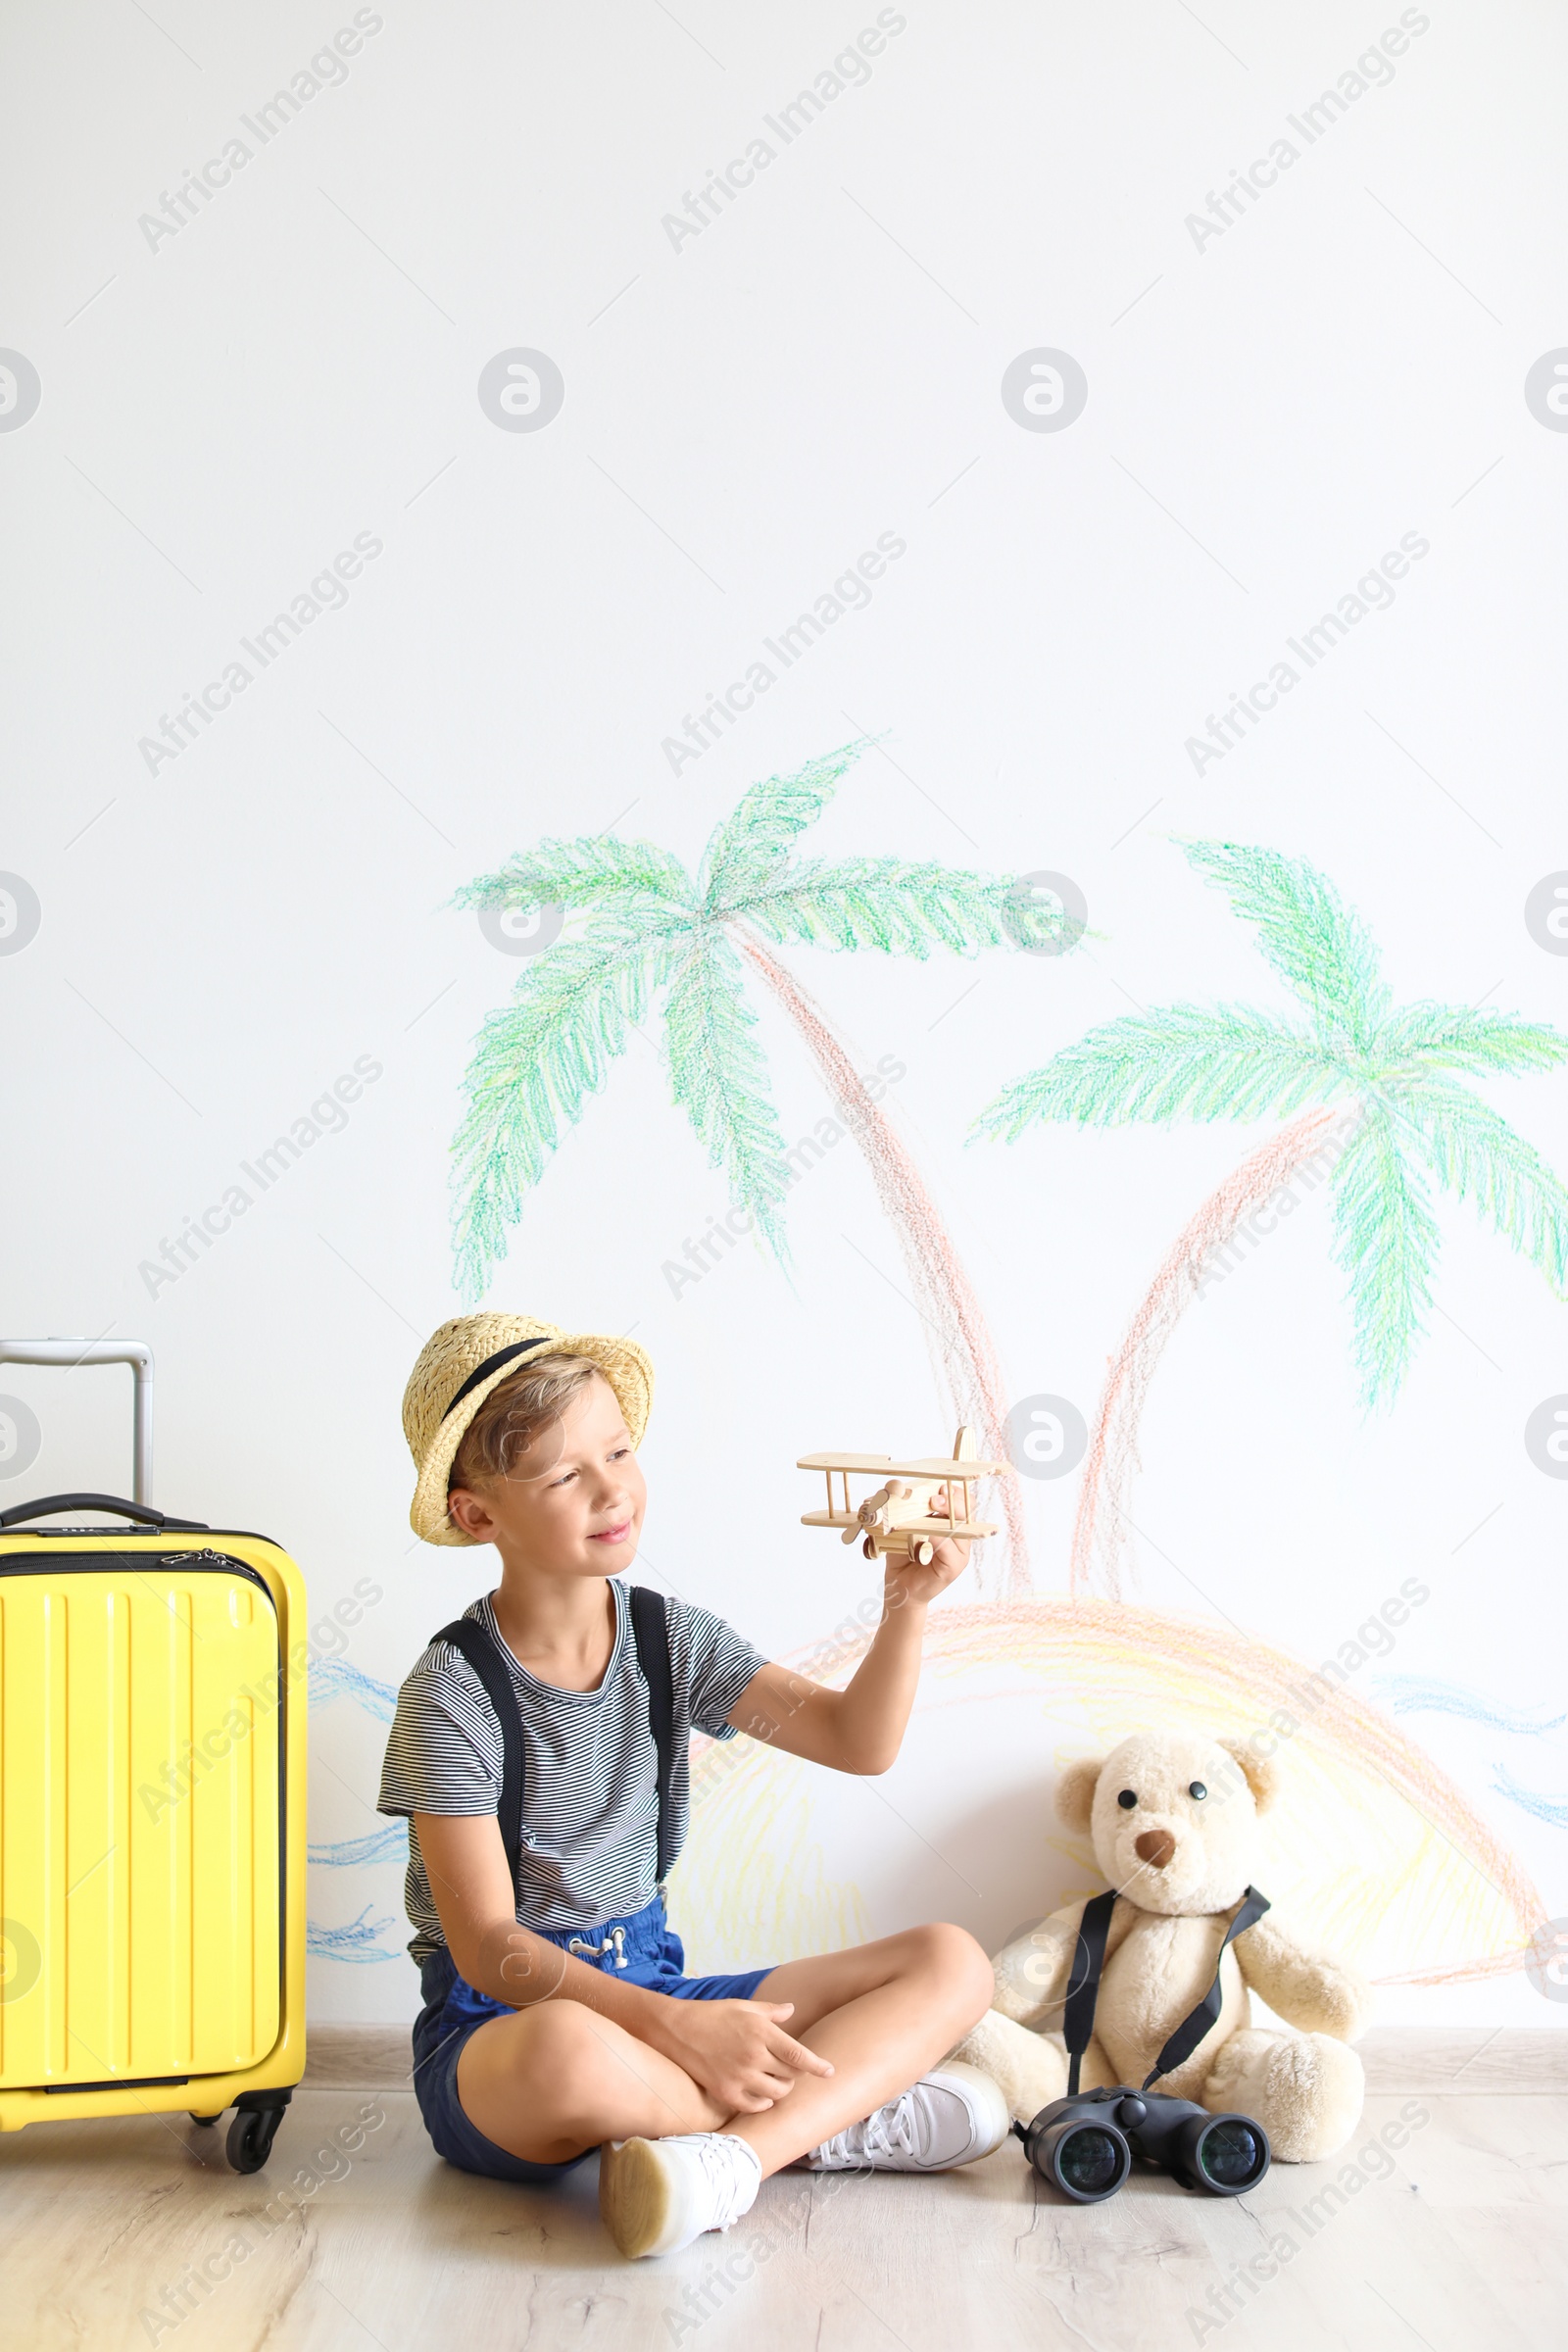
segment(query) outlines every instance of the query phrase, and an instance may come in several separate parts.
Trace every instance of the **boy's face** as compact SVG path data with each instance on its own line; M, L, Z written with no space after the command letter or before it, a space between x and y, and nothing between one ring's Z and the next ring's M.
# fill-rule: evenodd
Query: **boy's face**
M476 1542L494 1542L505 1559L550 1575L612 1576L630 1566L635 1557L646 1504L646 1488L619 1406L608 1382L596 1375L569 1400L557 1421L544 1425L527 1449L515 1452L508 1476L481 1490L455 1489L448 1500L452 1519Z

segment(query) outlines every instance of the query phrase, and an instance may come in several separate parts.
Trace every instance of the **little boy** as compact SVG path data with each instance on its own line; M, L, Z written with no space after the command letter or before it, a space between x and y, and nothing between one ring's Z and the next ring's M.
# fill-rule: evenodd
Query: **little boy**
M927 1604L964 1566L967 1544L941 1542L929 1566L889 1555L884 1618L850 1685L836 1692L768 1662L717 1615L625 1585L642 1534L647 1492L636 1456L652 1399L650 1361L630 1341L568 1334L532 1318L489 1313L447 1322L420 1352L404 1399L404 1427L419 1473L410 1523L429 1543L496 1545L502 1580L430 1643L401 1689L378 1807L413 1822L406 1894L425 2005L414 2030L415 2088L436 2152L462 2169L516 2181L547 2182L600 2148L600 2211L618 2249L629 2257L669 2252L746 2213L766 2175L801 2160L815 2169L941 2170L989 2154L1009 2128L1002 2092L973 2068L938 2063L989 2007L994 1974L981 1947L956 1925L926 1925L848 1950L722 1976L686 1977L681 1943L665 1922L662 1881L686 1830L690 1730L728 1740L737 1730L842 1772L880 1774L896 1759L915 1694Z

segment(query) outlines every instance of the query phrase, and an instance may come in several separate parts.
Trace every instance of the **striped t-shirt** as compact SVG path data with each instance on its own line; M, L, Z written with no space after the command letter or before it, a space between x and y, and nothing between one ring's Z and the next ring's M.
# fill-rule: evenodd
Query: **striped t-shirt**
M610 1662L597 1689L577 1691L541 1682L518 1663L501 1640L488 1595L465 1611L496 1638L517 1698L524 1739L523 1838L516 1891L516 1919L534 1931L578 1931L634 1913L653 1899L658 1879L658 1759L624 1582L612 1579L617 1624ZM502 1790L502 1745L494 1709L476 1674L455 1645L438 1640L428 1646L401 1687L383 1768L377 1810L389 1815L496 1813ZM735 1736L725 1718L765 1659L720 1617L672 1599L666 1604L675 1736L669 1794L675 1851L684 1839L689 1807L688 1739L693 1729L719 1740ZM446 1943L415 1835L411 1835L405 1900L416 1933L409 1948L416 1962Z

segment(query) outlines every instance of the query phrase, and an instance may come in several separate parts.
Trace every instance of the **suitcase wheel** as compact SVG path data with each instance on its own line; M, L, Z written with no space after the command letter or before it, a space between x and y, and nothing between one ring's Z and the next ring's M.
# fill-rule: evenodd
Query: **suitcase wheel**
M194 2124L204 2128L214 2128L220 2119L218 2116L211 2116L201 2115L191 2111L189 2120Z
M226 2140L226 2155L230 2166L237 2174L248 2175L260 2171L268 2161L283 2111L281 2106L238 2111L230 2127Z

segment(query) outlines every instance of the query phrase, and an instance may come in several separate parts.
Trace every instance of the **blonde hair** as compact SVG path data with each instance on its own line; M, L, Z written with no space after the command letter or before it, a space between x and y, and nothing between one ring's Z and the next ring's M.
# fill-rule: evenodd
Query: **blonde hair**
M539 1356L512 1377L499 1383L473 1415L453 1461L447 1488L476 1491L510 1477L518 1455L526 1451L542 1428L558 1418L568 1401L593 1379L605 1377L599 1365L586 1356L559 1349Z

